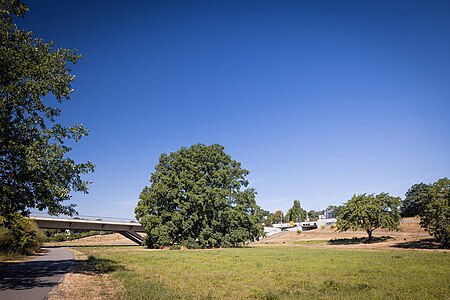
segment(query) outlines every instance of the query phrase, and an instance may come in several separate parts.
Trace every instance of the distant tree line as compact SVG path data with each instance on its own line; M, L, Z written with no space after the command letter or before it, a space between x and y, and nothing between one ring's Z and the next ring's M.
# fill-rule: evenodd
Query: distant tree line
M315 222L321 215L331 216L337 218L337 227L339 231L356 230L362 230L367 232L369 241L371 241L375 230L381 228L392 230L396 230L399 228L401 217L409 217L420 216L420 225L432 235L434 236L437 241L448 247L450 243L450 180L447 178L442 178L435 182L428 184L422 183L414 184L406 193L403 202L400 197L391 197L388 193L372 194L363 194L355 195L345 203L339 206L331 205L325 209L320 211L310 210L308 212L301 207L299 200L295 200L293 205L285 215L280 209L272 213L268 211L264 211L262 221L265 226L271 226L277 223L295 221L304 221L308 219Z
M450 247L450 180L447 178L442 178L435 182L428 184L423 183L415 184L407 191L403 201L398 197L393 197L386 193L374 194L365 194L355 195L344 204L338 215L337 228L341 231L345 231L349 229L366 231L370 242L374 230L381 228L392 230L397 230L399 226L401 217L408 217L419 216L421 226L435 237L436 241L447 247Z
M291 221L298 222L302 222L308 220L313 221L317 221L320 215L324 215L333 218L338 216L343 206L330 205L326 209L322 210L311 210L307 211L301 207L301 204L299 200L294 200L293 205L287 212L285 215L282 210L278 210L273 213L269 211L263 210L262 219L262 223L266 226L271 226L278 223L287 223Z

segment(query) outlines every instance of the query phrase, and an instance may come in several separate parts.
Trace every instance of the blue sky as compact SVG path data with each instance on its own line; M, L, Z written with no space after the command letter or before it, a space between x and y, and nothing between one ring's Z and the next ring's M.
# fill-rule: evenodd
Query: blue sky
M89 128L91 134L73 147L72 157L79 161L90 160L96 164L96 171L85 178L94 181L89 195L74 194L72 200L77 203L79 214L122 217L133 217L139 194L148 181L161 154L197 143L224 145L228 153L250 171L249 180L258 193L257 202L267 210L288 209L297 198L305 209L321 209L331 204L342 204L355 193L387 192L401 197L412 184L450 176L450 3L446 1L156 1L29 1L30 11L19 23L21 27L62 47L79 49L84 58L72 69L77 76L71 101L62 104L63 113L59 121L65 124L81 123Z

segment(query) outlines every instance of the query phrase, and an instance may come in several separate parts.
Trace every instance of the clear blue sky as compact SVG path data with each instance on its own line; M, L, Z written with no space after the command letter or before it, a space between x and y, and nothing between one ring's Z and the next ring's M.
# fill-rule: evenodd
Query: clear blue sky
M30 11L20 23L21 27L33 31L36 36L55 41L57 46L79 49L84 57L73 69L77 77L71 101L64 104L61 122L65 124L82 123L89 128L91 134L75 146L72 155L77 161L92 160L96 165L96 172L86 178L94 181L89 195L75 194L72 199L77 204L80 214L125 217L132 217L139 196L161 154L197 143L221 143L230 155L250 171L249 180L258 192L257 201L265 210L288 209L297 198L305 209L320 209L332 204L342 204L355 193L387 192L401 197L413 183L434 181L450 174L450 1L352 1L154 1L29 1Z

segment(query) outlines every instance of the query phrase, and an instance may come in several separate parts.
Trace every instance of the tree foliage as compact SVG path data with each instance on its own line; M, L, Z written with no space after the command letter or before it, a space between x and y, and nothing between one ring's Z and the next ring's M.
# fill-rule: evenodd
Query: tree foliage
M272 216L272 222L273 224L286 222L286 217L282 210L278 210L274 212Z
M369 241L372 239L373 231L379 228L394 230L398 229L400 221L400 215L397 207L400 205L400 198L391 196L386 193L381 193L377 195L373 194L365 194L355 195L345 203L336 224L339 231L346 231L350 229L355 230L362 230L367 232Z
M241 168L241 164L225 153L223 145L214 144L209 146L198 144L187 148L183 147L179 151L161 155L150 180L151 185L144 188L140 195L140 199L135 210L137 219L145 226L147 232L146 245L151 248L156 248L176 244L183 244L189 247L225 247L238 246L250 241L257 239L263 234L261 223L261 210L255 200L255 190L247 187L249 182L245 179L249 172Z
M324 214L327 213L331 213L334 218L338 218L341 213L343 207L342 205L338 206L334 205L330 205L324 210Z
M0 252L9 253L14 252L12 253L30 254L38 249L44 237L42 233L38 228L34 221L24 217L18 213L13 213L13 218L6 218L0 215Z
M308 217L310 221L317 221L319 216L319 212L318 212L314 210L310 210L309 212L308 210Z
M417 198L416 205L418 208L418 214L420 217L420 222L421 226L434 236L437 241L448 247L450 246L450 180L447 178L441 178L436 182L420 189L421 192ZM415 186L414 184L410 191Z
M288 211L286 215L286 221L290 221L299 222L303 221L306 217L306 211L302 208L299 200L294 200L293 205Z
M429 193L430 186L424 183L418 183L420 184L415 184L406 192L405 197L400 208L400 212L402 217L413 217L420 214L419 213L423 203L427 201Z
M66 155L72 149L66 144L68 140L78 141L82 136L87 135L87 129L80 125L68 127L56 123L56 118L61 114L60 104L72 94L71 82L76 78L71 73L70 65L75 64L80 57L76 50L70 50L61 48L55 49L52 42L47 43L41 39L33 37L31 32L20 30L13 21L14 17L23 17L28 8L19 1L2 1L0 3L0 216L13 216L15 212L28 213L30 208L47 209L50 214L75 214L74 204L62 205L63 201L69 200L71 191L87 192L89 183L81 179L81 175L93 171L93 163L76 163ZM51 107L49 103L56 104Z

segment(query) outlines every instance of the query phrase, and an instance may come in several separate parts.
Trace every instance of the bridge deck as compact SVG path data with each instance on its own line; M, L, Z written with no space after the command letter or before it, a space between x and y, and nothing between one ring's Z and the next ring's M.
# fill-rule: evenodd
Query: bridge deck
M109 231L118 232L137 243L142 243L143 237L137 233L140 232L142 233L146 231L143 226L136 221L103 220L99 218L94 220L85 218L63 218L48 216L32 216L29 217L34 220L39 228L46 229L58 229L81 230L88 230Z

